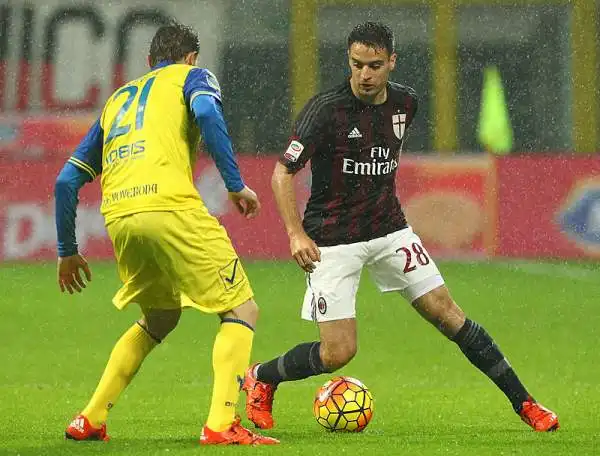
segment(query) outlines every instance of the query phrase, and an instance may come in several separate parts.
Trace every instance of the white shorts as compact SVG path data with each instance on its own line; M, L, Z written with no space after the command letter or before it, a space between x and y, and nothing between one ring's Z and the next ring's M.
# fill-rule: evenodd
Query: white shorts
M409 227L380 238L351 244L326 247L321 247L321 261L316 264L315 271L307 275L307 286L301 315L303 319L321 322L352 318L356 317L356 295L363 267L366 266L375 283L381 292L399 291L406 300L411 302L445 283L437 267L423 246L419 237Z

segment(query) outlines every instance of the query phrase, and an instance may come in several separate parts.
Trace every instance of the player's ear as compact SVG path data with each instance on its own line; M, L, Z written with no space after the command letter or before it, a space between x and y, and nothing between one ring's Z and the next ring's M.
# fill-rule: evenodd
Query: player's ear
M352 71L353 65L352 59L351 56L350 49L348 49L347 56L347 61L350 68Z
M396 53L392 53L390 57L390 69L392 72L395 68L396 63L397 55Z
M184 58L184 62L189 65L196 66L197 61L198 57L198 52L189 52Z

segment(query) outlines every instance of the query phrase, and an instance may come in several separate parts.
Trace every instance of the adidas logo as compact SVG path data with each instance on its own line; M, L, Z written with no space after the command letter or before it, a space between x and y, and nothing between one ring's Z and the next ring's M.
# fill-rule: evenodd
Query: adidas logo
M82 417L77 417L71 422L70 427L72 427L79 431L83 433L85 431L84 420Z
M351 139L358 138L362 138L362 135L356 126L350 132L347 137Z

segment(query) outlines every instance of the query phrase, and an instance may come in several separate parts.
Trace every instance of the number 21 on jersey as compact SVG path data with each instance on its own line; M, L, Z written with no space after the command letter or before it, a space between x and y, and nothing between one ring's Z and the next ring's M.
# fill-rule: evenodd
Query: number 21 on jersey
M121 124L123 118L137 99L137 106L135 120L135 129L138 130L143 127L145 110L150 90L154 82L156 77L152 75L146 82L140 91L137 86L133 85L125 86L115 93L113 99L117 99L124 94L128 95L124 100L113 121L104 142L105 145L117 137L128 133L131 128L131 124ZM139 91L139 97L137 97Z

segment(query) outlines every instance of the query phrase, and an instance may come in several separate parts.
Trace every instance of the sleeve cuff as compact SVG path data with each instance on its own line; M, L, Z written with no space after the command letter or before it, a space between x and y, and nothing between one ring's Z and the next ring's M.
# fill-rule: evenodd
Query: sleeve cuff
M58 243L57 248L59 257L66 257L78 254L78 247L77 243L69 244Z
M228 184L226 182L226 187L229 193L236 193L241 191L245 188L245 184L242 182L238 182L240 183Z

